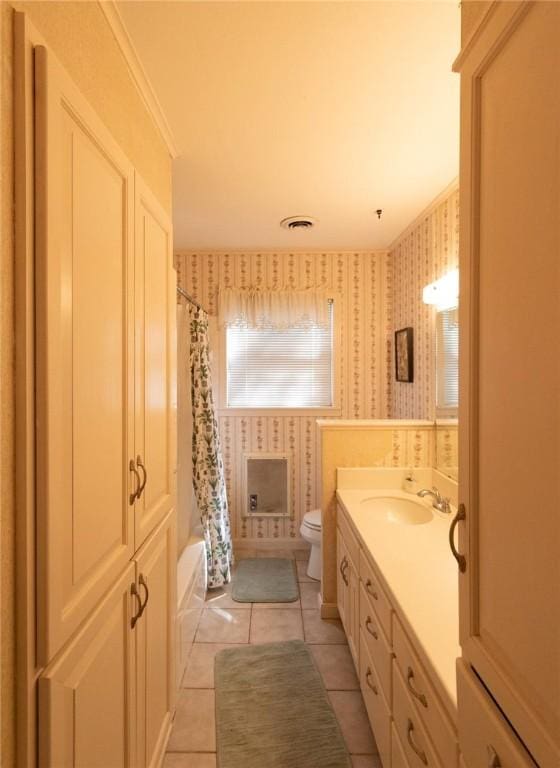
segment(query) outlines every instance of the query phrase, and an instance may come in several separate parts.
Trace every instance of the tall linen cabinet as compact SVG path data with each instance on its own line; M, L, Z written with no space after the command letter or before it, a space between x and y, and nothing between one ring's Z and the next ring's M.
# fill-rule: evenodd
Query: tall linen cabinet
M35 47L35 133L37 464L37 658L42 671L38 683L39 764L59 768L70 766L159 766L171 723L174 695L175 517L175 423L176 419L175 330L175 291L170 221L105 127L50 50Z
M460 576L460 639L463 657L458 662L458 703L460 747L465 768L558 768L560 764L560 373L558 349L560 322L560 4L552 2L493 2L455 66L461 72L461 144L460 455L460 497L466 519L459 524Z

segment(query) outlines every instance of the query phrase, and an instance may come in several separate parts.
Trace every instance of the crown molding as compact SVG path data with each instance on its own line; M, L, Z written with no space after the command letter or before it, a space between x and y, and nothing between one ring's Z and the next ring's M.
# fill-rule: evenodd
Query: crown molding
M169 125L164 112L132 41L117 6L115 0L98 0L98 4L106 19L125 60L131 77L142 99L172 158L177 158L179 154Z
M468 38L461 47L461 51L457 56L452 65L452 72L459 73L465 60L474 46L488 22L498 6L497 0L493 0L490 6L482 14Z
M415 218L392 242L387 249L389 252L393 252L400 242L442 203L459 188L459 177L455 177L452 182L445 187Z

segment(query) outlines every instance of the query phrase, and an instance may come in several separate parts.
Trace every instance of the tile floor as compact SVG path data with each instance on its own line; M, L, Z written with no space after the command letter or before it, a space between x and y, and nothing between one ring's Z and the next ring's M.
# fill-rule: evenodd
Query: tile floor
M296 559L301 599L290 604L241 604L231 600L229 587L216 597L211 593L201 617L180 692L173 726L163 768L216 768L216 749L214 701L214 657L218 651L238 644L303 639L308 644L323 678L332 705L352 759L353 768L381 768L353 664L340 622L336 620L321 620L318 608L319 584L306 576L307 551L291 552L249 551L237 553L237 558L261 556L291 557Z

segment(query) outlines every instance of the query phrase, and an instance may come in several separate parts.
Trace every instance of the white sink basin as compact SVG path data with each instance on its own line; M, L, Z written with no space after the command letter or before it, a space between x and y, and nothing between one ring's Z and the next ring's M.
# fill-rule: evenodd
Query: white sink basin
M406 499L401 497L383 496L374 496L362 500L360 504L361 508L366 510L372 514L381 515L390 522L407 525L418 525L430 522L433 518L433 514L429 508L420 500Z

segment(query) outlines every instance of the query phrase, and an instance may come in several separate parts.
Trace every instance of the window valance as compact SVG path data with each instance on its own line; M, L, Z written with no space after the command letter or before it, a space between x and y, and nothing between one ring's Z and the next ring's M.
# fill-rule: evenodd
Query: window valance
M328 307L330 294L325 289L285 290L267 290L226 288L219 291L219 322L220 326L263 329L280 329L314 327L327 328L330 321Z

